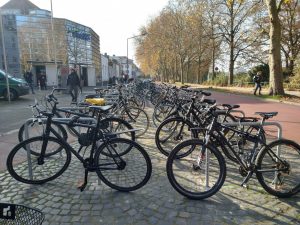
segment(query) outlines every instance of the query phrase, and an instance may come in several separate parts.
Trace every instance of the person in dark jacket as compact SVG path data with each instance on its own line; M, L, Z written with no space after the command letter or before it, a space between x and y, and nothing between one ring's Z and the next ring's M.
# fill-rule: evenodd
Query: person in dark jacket
M31 88L32 94L35 94L33 86L33 75L31 71L25 71L24 77L30 88Z
M71 73L68 75L67 80L67 85L69 89L69 92L72 98L72 102L77 102L78 90L78 88L81 89L79 77L78 76L75 69L73 68L71 68Z
M255 84L254 94L255 96L258 89L259 95L261 95L261 91L262 87L261 89L262 72L260 71L256 72L258 73L253 77L253 80Z

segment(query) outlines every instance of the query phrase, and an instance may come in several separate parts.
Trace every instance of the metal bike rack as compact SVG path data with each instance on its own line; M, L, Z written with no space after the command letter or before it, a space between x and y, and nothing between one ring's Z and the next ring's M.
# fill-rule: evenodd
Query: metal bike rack
M222 123L226 126L273 126L277 127L277 135L278 139L281 139L282 137L282 126L277 122L264 122L262 125L261 122L231 122L229 123Z

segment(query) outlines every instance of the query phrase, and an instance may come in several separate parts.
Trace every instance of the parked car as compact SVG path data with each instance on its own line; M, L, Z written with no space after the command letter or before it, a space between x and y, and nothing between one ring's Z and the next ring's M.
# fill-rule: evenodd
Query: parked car
M29 94L29 87L27 83L24 79L14 77L9 74L7 74L9 82L10 94L10 99L13 100L17 99L20 96L24 95ZM0 97L4 97L4 98L8 99L7 92L6 73L2 70L0 70Z

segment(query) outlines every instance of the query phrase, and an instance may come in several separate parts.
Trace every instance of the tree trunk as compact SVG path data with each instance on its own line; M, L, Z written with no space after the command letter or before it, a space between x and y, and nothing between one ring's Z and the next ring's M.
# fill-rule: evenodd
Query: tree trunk
M270 40L269 59L270 75L269 86L270 84L269 91L269 95L284 95L283 81L282 66L280 46L281 38L281 26L278 13L279 15L278 9L276 4L276 0L265 0L266 4L268 8L270 23Z
M200 84L201 72L201 57L199 57L198 60L197 77L197 83Z

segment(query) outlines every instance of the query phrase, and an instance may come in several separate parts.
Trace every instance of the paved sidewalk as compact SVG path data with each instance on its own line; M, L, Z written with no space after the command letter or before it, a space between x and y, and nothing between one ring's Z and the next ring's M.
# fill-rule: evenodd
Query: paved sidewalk
M143 188L131 193L124 193L113 190L98 180L94 173L90 173L88 185L84 192L80 192L77 188L77 180L83 178L84 169L75 157L66 172L60 177L53 181L40 186L27 185L16 181L5 171L0 172L0 196L1 202L21 203L41 210L46 214L44 225L51 224L89 224L108 224L113 225L135 224L139 225L146 224L176 225L229 224L300 224L300 194L288 199L278 199L266 193L255 179L251 179L249 189L245 189L239 186L243 179L238 172L238 168L228 161L227 165L228 169L225 183L221 190L214 196L203 201L192 201L182 196L173 189L166 176L166 157L158 152L153 139L155 129L151 127L146 136L139 140L151 157L153 168L152 178ZM4 137L7 145L14 144L14 134Z

